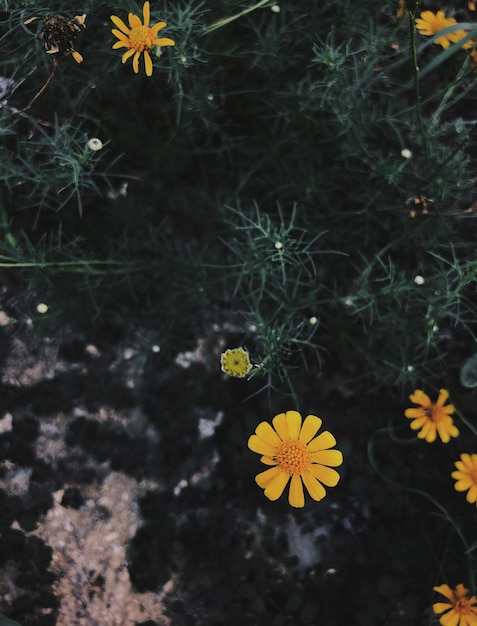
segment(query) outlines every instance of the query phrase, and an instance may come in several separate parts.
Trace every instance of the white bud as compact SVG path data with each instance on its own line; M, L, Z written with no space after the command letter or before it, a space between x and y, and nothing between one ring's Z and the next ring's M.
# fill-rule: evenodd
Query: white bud
M279 5L277 4L275 4L270 7L272 12L277 13L281 12L279 11L281 10Z
M318 322L318 320L316 316L313 316L309 318L309 323L312 325L316 325Z
M160 346L156 344L154 344L151 349L153 353L159 353L160 351Z
M401 156L406 159L410 159L412 157L412 153L409 149L405 148L401 150Z
M283 247L283 243L279 241L275 242L274 246L277 250L281 250Z
M88 148L93 151L95 152L100 150L103 148L103 144L101 140L98 138L91 138L88 142Z
M36 308L37 312L41 314L43 314L47 313L49 308L47 304L43 303L39 303Z
M416 277L415 275L414 281L416 285L423 285L425 282L424 276L418 275Z

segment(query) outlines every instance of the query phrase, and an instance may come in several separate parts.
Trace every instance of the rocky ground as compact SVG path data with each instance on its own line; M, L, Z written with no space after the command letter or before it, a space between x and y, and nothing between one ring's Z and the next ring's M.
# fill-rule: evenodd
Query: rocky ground
M146 422L133 400L138 375L137 350L119 346L113 357L79 336L55 338L40 337L32 324L23 324L1 311L0 319L3 354L0 432L0 610L25 624L100 625L171 624L164 611L163 597L175 587L173 576L156 592L139 593L133 589L128 568L128 546L142 522L137 500L148 491L159 488L157 482L140 471L126 473L124 467L131 464L131 454L145 453L158 439L146 427L142 437L133 440L128 433L141 431ZM118 444L115 451L100 451L114 441ZM89 451L82 446L82 438L90 436Z

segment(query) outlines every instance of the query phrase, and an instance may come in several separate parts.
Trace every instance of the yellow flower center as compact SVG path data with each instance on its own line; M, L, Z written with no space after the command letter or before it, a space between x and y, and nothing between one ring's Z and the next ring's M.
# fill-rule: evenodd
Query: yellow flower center
M290 475L303 473L311 463L311 454L305 444L297 440L289 440L282 443L278 449L276 456L276 460L278 465L282 470Z
M133 49L139 52L142 52L146 49L150 49L153 47L153 43L154 37L151 33L149 28L145 26L141 25L131 29L129 36L130 44Z

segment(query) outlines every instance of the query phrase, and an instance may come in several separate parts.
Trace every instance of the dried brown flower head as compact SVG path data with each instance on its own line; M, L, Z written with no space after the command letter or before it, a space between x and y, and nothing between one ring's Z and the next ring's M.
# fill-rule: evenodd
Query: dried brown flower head
M24 24L28 24L39 19L42 21L42 26L38 35L38 39L44 41L46 53L62 56L66 56L71 54L77 63L82 63L83 57L74 48L74 41L85 25L86 14L69 19L61 15L56 14L43 18L34 17L27 20Z

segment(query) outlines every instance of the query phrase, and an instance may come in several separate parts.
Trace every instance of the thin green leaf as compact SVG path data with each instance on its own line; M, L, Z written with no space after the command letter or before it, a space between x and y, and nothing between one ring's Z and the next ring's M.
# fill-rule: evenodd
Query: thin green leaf
M453 55L462 50L462 45L473 38L477 35L477 28L473 24L473 29L457 43L452 44L435 57L419 74L421 79L423 77L438 67ZM449 33L458 30L465 30L462 26L468 26L468 23L451 26L441 30L431 39L430 43L442 37L445 32Z

